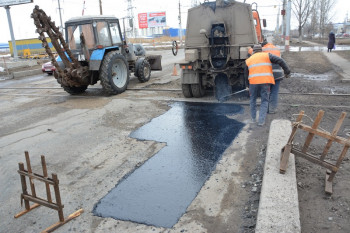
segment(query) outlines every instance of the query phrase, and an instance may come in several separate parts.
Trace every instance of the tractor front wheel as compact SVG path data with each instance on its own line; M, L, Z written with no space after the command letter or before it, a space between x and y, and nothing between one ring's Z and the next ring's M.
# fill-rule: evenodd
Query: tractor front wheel
M149 81L151 76L151 67L148 61L149 60L147 60L143 58L139 58L141 59L137 60L135 67L135 75L141 83Z
M112 51L107 54L104 58L101 65L99 78L102 86L105 92L109 94L114 95L119 94L125 91L129 82L130 76L129 70L128 68L128 64L124 56L120 54L116 51Z

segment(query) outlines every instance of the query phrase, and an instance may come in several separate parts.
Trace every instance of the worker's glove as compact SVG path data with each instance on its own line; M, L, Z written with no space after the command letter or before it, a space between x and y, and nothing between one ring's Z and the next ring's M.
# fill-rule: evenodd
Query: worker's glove
M287 74L286 73L285 78L290 78L291 76L291 74Z

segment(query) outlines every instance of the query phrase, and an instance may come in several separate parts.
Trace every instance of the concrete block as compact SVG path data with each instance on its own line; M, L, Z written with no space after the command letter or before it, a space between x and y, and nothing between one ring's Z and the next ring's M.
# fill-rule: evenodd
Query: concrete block
M281 150L287 142L291 132L291 122L287 120L273 120L270 127L264 172L262 187L260 196L260 200L256 228L256 233L282 233L296 233L301 232L298 197L295 164L294 154L290 155L288 166L285 174L279 174Z

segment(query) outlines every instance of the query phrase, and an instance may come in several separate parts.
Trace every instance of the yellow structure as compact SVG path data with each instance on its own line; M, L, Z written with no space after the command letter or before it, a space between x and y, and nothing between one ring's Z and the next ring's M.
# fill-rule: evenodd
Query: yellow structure
M34 58L38 58L42 57L46 55L47 57L45 49L42 47L42 43L39 39L33 38L34 39L30 39L16 40L16 45L18 56L21 56L26 58L30 58L30 57ZM51 39L47 37L46 39L49 45L49 46L53 52L57 52L56 51L51 42ZM11 55L13 56L13 48L12 41L9 41L9 46Z

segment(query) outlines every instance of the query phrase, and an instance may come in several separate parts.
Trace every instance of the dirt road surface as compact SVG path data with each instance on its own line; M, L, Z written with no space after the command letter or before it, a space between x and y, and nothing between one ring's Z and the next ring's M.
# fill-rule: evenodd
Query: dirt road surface
M212 174L185 213L174 227L170 229L149 226L132 222L97 217L92 214L93 207L103 197L126 175L136 169L166 145L155 141L140 141L128 137L130 133L168 110L169 104L175 101L188 101L217 102L211 93L200 99L184 99L181 92L179 76L171 76L174 62L181 60L185 56L181 52L177 57L173 57L170 51L163 51L163 71L153 73L150 82L140 84L133 75L127 92L116 96L105 96L99 85L91 86L84 95L70 96L61 89L52 76L40 75L17 80L0 81L0 176L0 201L2 208L0 215L0 232L38 232L58 221L57 212L43 207L38 208L18 219L13 219L14 215L22 210L20 203L21 184L17 170L19 162L25 162L24 151L28 150L31 156L33 170L41 174L40 155L45 155L49 172L58 174L65 216L82 207L85 211L81 216L61 227L55 232L254 232L256 218L258 207L267 137L270 123L274 119L284 119L293 120L302 109L307 115L314 119L320 109L325 110L325 117L321 124L322 129L331 131L342 111L350 112L349 97L335 94L350 94L350 84L342 83L335 67L326 58L321 52L290 52L283 55L292 69L292 78L282 81L278 112L267 116L267 123L264 127L248 124L249 114L248 98L243 95L230 99L227 104L240 103L246 111L232 117L247 124L224 153ZM348 154L335 178L333 196L327 196L324 192L324 181L325 169L300 158L296 158L301 222L303 232L350 232L350 163ZM348 138L350 130L350 121L348 115L338 135ZM321 140L315 140L311 147L311 151L316 153L323 150L325 142ZM331 148L331 162L335 160L342 148L336 145ZM39 195L45 197L44 187L36 183ZM306 135L297 135L295 142L302 144Z

